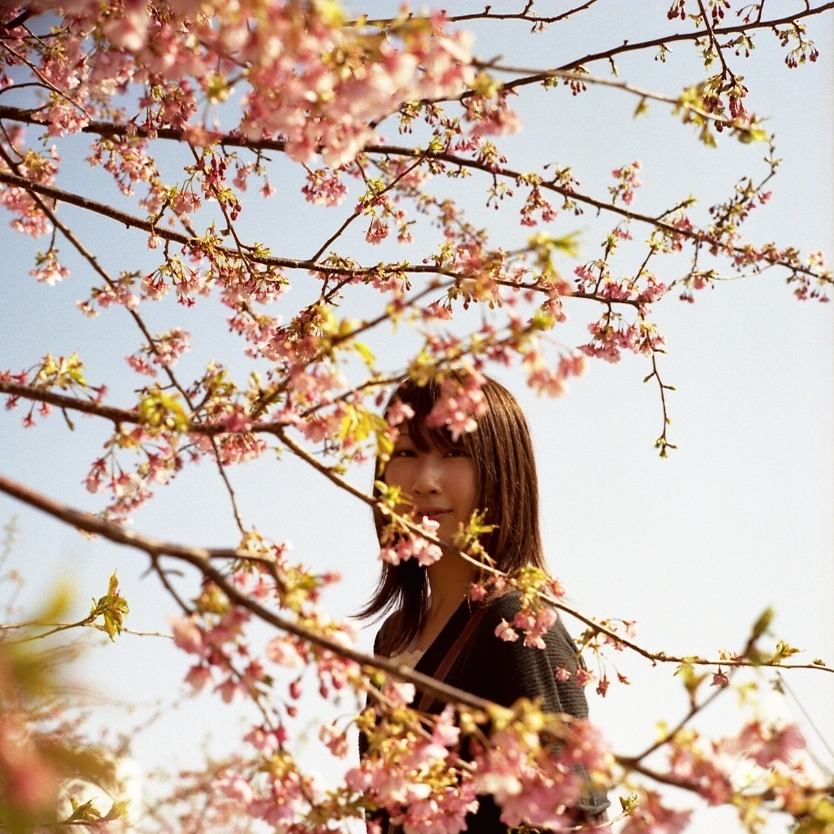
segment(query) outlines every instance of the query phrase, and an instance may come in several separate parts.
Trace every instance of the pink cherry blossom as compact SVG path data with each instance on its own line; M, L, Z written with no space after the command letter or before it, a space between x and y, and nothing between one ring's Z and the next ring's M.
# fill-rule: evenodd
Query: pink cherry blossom
M204 653L206 647L203 633L192 617L171 617L170 621L172 628L175 645L187 652L200 655Z
M195 665L190 668L185 678L185 682L191 686L196 691L200 691L204 688L206 684L211 682L212 677L211 672L207 667L200 665Z
M267 658L273 662L288 668L299 668L303 666L305 662L305 658L296 646L292 637L282 635L274 638L267 645L265 653Z
M513 642L519 640L519 635L509 623L503 618L495 630L495 635L505 642Z
M679 834L689 825L692 810L678 811L667 808L661 804L661 798L657 793L650 791L645 791L636 809L630 813L620 834Z

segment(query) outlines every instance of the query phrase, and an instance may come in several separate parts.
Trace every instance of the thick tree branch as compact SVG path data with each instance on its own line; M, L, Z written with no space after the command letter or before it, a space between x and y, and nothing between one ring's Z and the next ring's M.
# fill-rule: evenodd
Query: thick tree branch
M93 400L86 400L57 393L49 389L36 386L13 383L0 379L0 394L4 394L25 399L31 401L47 403L56 407L75 411L104 418L117 424L124 423L139 424L139 414L134 410L128 410L106 405Z
M712 659L650 651L550 595L542 592L541 597L558 609L584 624L595 633L603 635L615 644L629 649L652 663L671 663L697 666L735 668L744 667L817 670L834 673L834 667L816 663L805 664L772 662L742 658L728 659ZM144 549L155 561L161 554L187 560L184 554L208 554L206 558L220 559L241 558L253 559L251 554L226 549L210 550L187 548L140 536L134 544L134 534L121 527L86 514L79 514L90 523L105 525L103 529L110 530L117 536L126 535L128 539L114 539L104 531L100 534L115 541ZM322 462L289 435L286 426L276 423L254 423L250 430L272 434L296 456L309 465L339 488L371 507L378 506L377 499L359 488ZM0 476L0 490L53 515L64 506ZM406 518L397 516L398 521L417 535L438 546L449 546ZM187 430L211 435L228 432L228 428L207 424L196 424ZM78 512L65 507L70 516L55 516L90 532L100 532L79 524L71 514ZM63 401L73 399L52 394L48 402L65 407L72 407ZM490 570L462 552L463 557L481 569ZM9 383L0 382L0 393L11 393ZM132 413L113 408L120 415L127 417ZM49 502L42 506L37 500Z
M488 701L437 681L430 677L407 669L381 656L365 654L311 630L273 612L239 591L223 572L213 566L212 560L246 560L252 556L245 551L188 547L146 536L60 503L0 474L0 491L65 523L118 544L139 549L153 559L163 556L171 557L191 565L223 591L230 601L245 609L264 622L304 640L317 647L365 666L382 670L398 678L412 683L443 701L455 703L478 710L486 710L490 705Z

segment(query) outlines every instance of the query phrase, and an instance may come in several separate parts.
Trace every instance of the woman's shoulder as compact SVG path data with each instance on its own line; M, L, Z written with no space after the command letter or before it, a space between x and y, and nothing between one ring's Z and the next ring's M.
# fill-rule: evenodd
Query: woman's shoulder
M487 633L494 634L497 628L504 622L512 626L516 617L522 608L521 592L511 590L487 600L482 605L484 611L481 622L478 627L479 637ZM547 646L551 651L555 649L561 654L568 656L575 656L577 652L573 641L557 611L553 610L555 617L552 623L543 634L543 638ZM511 648L515 641L510 641Z
M484 610L483 618L488 621L498 623L503 619L510 623L522 609L522 593L516 590L509 590L501 594L490 598L481 603ZM558 621L558 612L554 611L557 615Z
M569 713L578 717L588 715L583 691L571 680L568 692L556 674L562 668L572 674L580 660L576 646L558 616L548 623L547 628L537 635L542 641L524 639L528 636L514 622L522 607L521 593L509 592L484 601L480 618L451 673L447 682L507 707L521 697L542 699L542 707L546 712Z
M515 617L515 616L521 608L521 593L516 590L510 590L501 594L488 598L484 602L482 606L484 610L484 617L491 619L503 619Z

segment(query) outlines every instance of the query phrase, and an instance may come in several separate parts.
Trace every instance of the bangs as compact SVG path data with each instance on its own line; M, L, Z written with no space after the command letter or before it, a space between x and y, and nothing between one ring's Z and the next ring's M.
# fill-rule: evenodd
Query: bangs
M464 434L457 442L453 441L451 434L446 427L430 427L427 423L427 418L439 397L440 391L439 385L433 380L424 386L419 386L409 380L402 384L392 396L389 407L397 401L409 406L415 414L406 424L410 438L419 451L426 452L433 448L444 452L456 448L469 449L469 433Z

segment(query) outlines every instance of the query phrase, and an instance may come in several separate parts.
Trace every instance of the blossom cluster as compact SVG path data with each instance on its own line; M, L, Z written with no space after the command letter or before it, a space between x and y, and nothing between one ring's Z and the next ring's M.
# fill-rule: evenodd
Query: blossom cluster
M473 370L460 379L452 378L445 379L440 385L440 395L427 418L427 425L447 428L453 441L457 442L463 434L475 431L477 427L477 420L487 412L488 407L481 389L484 379L483 375Z
M66 9L65 26L99 44L95 51L84 54L81 40L74 40L74 54L48 56L39 71L55 91L40 118L55 135L81 130L99 103L133 84L145 84L165 93L156 100L146 99L147 127L188 127L196 138L209 127L193 120L200 94L212 105L222 105L240 86L245 87L238 132L251 142L276 134L286 140L287 153L300 163L320 152L326 163L336 167L352 160L375 135L370 125L396 111L405 101L460 95L472 77L469 36L464 31L446 32L442 15L410 21L405 17L394 32L401 46L370 27L343 27L344 14L334 3L308 6L290 0L248 1L231 7L221 3L175 2L148 6L128 0L103 7L92 0L80 1ZM62 11L67 4L41 0L35 4L37 12Z

